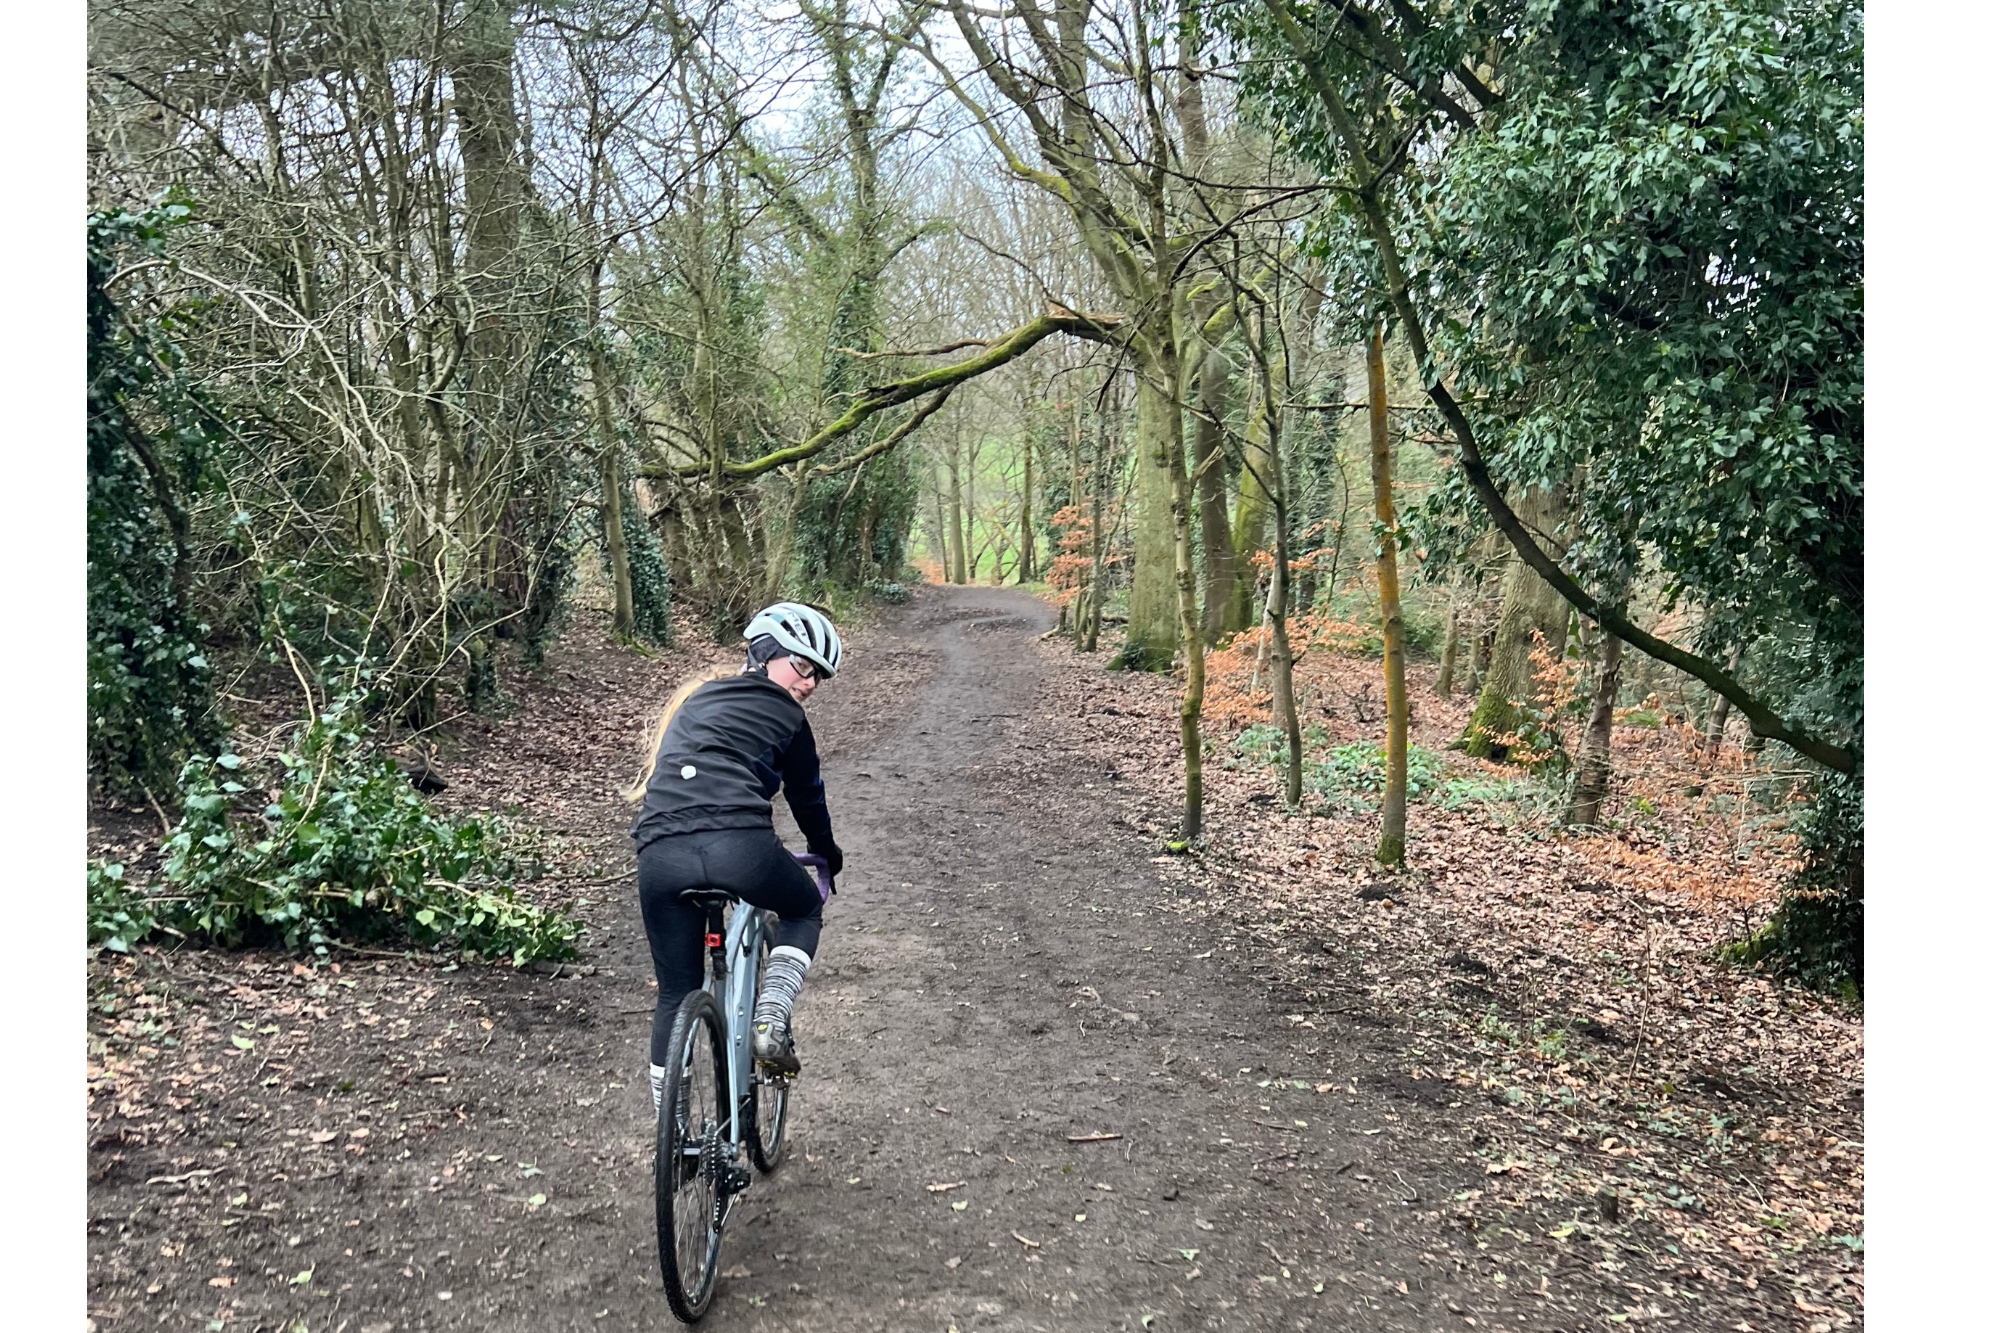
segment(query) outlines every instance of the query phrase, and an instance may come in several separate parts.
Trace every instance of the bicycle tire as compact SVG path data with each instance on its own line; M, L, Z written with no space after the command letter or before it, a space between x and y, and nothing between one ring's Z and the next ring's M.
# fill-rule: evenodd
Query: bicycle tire
M785 1135L788 1122L790 1080L761 1070L753 1070L749 1094L750 1106L746 1121L752 1128L749 1145L752 1163L761 1174L770 1175L783 1163L786 1151ZM765 966L771 949L770 933L776 918L767 913L764 939L758 958L755 994L762 994Z
M729 1115L723 1015L713 997L703 990L690 993L676 1012L668 1044L669 1060L658 1119L655 1164L656 1230L662 1278L669 1304L678 1320L692 1325L706 1313L714 1292L720 1250L723 1201L718 1186L719 1150L726 1149ZM688 1110L685 1121L679 1111L685 1087Z

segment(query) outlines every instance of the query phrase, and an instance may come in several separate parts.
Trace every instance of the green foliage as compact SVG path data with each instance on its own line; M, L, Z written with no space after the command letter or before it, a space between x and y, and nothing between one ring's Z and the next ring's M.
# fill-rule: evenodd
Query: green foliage
M190 758L181 773L184 818L163 846L166 860L159 885L143 896L126 885L120 867L94 864L88 869L91 944L122 951L159 929L224 946L264 943L324 954L335 940L389 941L469 950L515 962L573 956L574 921L520 900L511 884L527 870L516 838L493 818L441 816L417 793L387 756L366 746L356 700L349 698L300 730L292 747L273 756L256 772L233 752Z
M1477 805L1496 811L1503 806L1547 805L1549 785L1522 778L1495 778L1482 775L1447 774L1431 799L1443 809L1454 811Z
M1863 988L1864 836L1860 779L1834 775L1824 780L1817 800L1808 806L1793 826L1804 853L1803 866L1791 883L1789 897L1754 936L1727 951L1734 960L1759 966L1812 987L1860 1000Z
M633 598L635 625L638 636L648 642L663 646L673 642L674 630L671 614L671 584L657 535L629 487L621 509Z
M1274 766L1285 761L1288 743L1285 732L1274 724L1258 723L1246 728L1230 742L1230 751L1236 756L1256 766ZM1316 725L1308 725L1301 730L1302 749L1309 753L1325 744L1327 737L1324 729ZM1232 760L1224 760L1224 766L1232 768L1238 765Z
M1641 568L1660 568L1663 609L1691 603L1703 612L1698 650L1712 657L1746 644L1745 675L1793 726L1859 753L1862 745L1863 7L1852 0L1642 0L1620 5L1414 0L1373 31L1398 49L1396 63L1352 37L1337 9L1294 5L1306 49L1295 48L1259 5L1215 11L1259 58L1245 64L1245 88L1286 145L1340 181L1353 169L1306 70L1315 63L1391 169L1381 177L1382 206L1441 372L1452 380L1498 484L1565 484L1573 527L1564 562L1596 595L1622 601ZM1381 256L1352 201L1321 216L1331 313L1355 334L1385 309ZM1802 905L1783 914L1772 948L1806 948L1797 965L1817 974L1859 955L1860 894L1801 883ZM1450 471L1412 522L1434 561L1463 550L1488 524L1462 470ZM1452 117L1419 90L1458 83L1460 67L1501 72L1490 103L1463 99ZM1818 932L1852 929L1840 950Z
M803 582L857 588L886 574L900 572L907 563L907 544L920 496L919 479L901 449L861 465L859 478L853 472L815 479L808 485L797 515L795 561L798 576Z
M1533 817L1548 813L1555 797L1548 784L1525 779L1497 779L1481 774L1453 773L1445 757L1415 745L1408 749L1408 796L1454 812L1475 805L1487 807L1497 814L1507 807L1522 807ZM1386 787L1387 765L1385 749L1361 742L1328 748L1324 729L1308 726L1302 734L1305 785L1330 809L1359 812L1371 809ZM1285 760L1286 740L1282 729L1261 722L1243 730L1229 744L1231 755L1222 765L1231 769L1242 764L1275 768Z
M1360 742L1330 748L1315 762L1306 766L1305 785L1335 807L1362 808L1358 796L1380 797L1387 785L1387 760L1385 748ZM1437 790L1446 771L1443 758L1416 745L1407 749L1407 795L1414 799L1427 799Z
M204 637L207 631L190 605L187 495L206 481L218 429L185 372L175 334L191 313L183 306L149 317L127 314L106 288L122 262L157 264L165 255L168 232L191 217L191 205L175 198L138 213L120 210L90 214L87 223L87 764L93 780L112 790L169 784L183 756L218 737Z
M91 944L115 952L127 952L133 943L151 935L161 925L149 899L126 881L122 864L94 860L87 864L87 936Z
M674 631L671 615L671 585L658 538L638 502L633 487L626 482L621 505L621 524L626 546L628 571L631 582L636 637L645 642L663 646L673 642ZM602 510L598 511L598 546L604 559L607 578L610 574L609 547L604 536Z

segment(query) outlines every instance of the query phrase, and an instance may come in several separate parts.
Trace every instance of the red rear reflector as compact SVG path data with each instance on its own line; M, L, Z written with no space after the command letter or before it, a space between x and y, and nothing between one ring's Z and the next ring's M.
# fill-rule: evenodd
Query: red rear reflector
M710 948L720 948L723 944L723 936L718 933L708 933L706 936L706 946Z

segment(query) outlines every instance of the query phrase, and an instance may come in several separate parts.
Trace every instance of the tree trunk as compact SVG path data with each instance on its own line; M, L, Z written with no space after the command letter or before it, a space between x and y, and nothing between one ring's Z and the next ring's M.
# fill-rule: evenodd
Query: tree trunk
M589 359L595 420L599 439L601 500L608 560L614 589L613 634L628 637L636 635L636 621L629 558L623 524L623 472L613 410L613 389L609 359L601 345L592 339Z
M1397 532L1387 417L1387 401L1381 327L1373 328L1367 341L1367 357L1372 479L1378 536L1377 574L1383 627L1385 690L1387 705L1386 774L1381 831L1376 857L1383 865L1400 866L1405 862L1408 718L1404 634L1396 554Z
M1565 647L1570 608L1568 602L1518 557L1510 558L1503 586L1502 606L1479 699L1462 740L1468 754L1504 762L1510 747L1507 739L1528 723L1521 706L1534 700L1538 689L1531 658L1538 631L1549 652L1560 657ZM1560 513L1555 496L1538 486L1522 495L1518 508L1522 521L1542 533L1553 533Z
M1708 756L1712 759L1719 749L1730 709L1730 704L1727 698L1718 693L1714 697L1706 722L1704 733L1704 743ZM1732 645L1727 652L1726 668L1733 677L1743 656L1741 645Z
M964 533L961 546L965 559L960 583L971 584L977 577L979 561L984 545L976 546L977 532L975 499L976 469L979 448L968 446L962 486L964 511L963 517Z
M689 554L683 512L679 501L671 501L661 507L656 516L656 527L661 536L664 560L673 586L677 591L682 589L693 590L696 586L696 570Z
M1201 836L1203 822L1203 782L1200 720L1205 688L1205 654L1196 581L1192 527L1192 486L1176 428L1167 457L1173 531L1180 648L1185 660L1185 686L1179 710L1185 777L1182 839L1191 844Z
M1034 442L1031 433L1024 433L1023 448L1023 494L1020 518L1021 534L1021 549L1016 581L1019 585L1029 583L1036 577L1036 552L1033 522L1034 470Z
M1237 495L1231 542L1238 559L1234 567L1235 587L1224 621L1225 631L1247 628L1252 621L1259 584L1259 575L1250 557L1262 546L1272 513L1272 491L1282 483L1274 476L1272 426L1269 412L1261 403L1255 411L1247 413L1246 446L1243 465L1237 480Z
M944 513L944 495L934 455L930 463L930 487L933 515L933 536L931 547L939 562L940 568L940 582L950 583L951 566L950 547Z
M1579 747L1578 770L1567 822L1591 827L1598 823L1602 804L1608 791L1611 772L1611 739L1614 711L1620 683L1623 642L1616 634L1602 632L1599 666L1593 690L1591 708Z
M1229 627L1230 601L1236 594L1238 560L1230 525L1222 423L1226 409L1230 361L1220 348L1209 347L1200 367L1199 412L1193 418L1193 441L1204 565L1202 616L1203 643L1213 645Z
M1302 797L1302 736L1297 706L1293 670L1294 660L1287 623L1289 577L1279 565L1270 581L1261 615L1266 632L1254 665L1250 691L1254 694L1258 675L1268 660L1271 673L1273 723L1285 734L1287 743L1284 773L1284 798L1288 809L1296 809ZM1279 560L1283 560L1288 548L1282 527L1276 538ZM1273 505L1278 514L1285 512L1282 500Z
M1136 374L1136 447L1133 511L1134 550L1125 639L1118 663L1127 669L1164 670L1171 665L1180 636L1177 627L1177 531L1174 513L1174 475L1185 477L1185 465L1176 468L1182 448L1178 406L1171 394L1177 378L1169 368L1147 363Z
M1267 657L1272 675L1273 721L1286 735L1285 800L1288 809L1296 809L1302 798L1303 743L1295 689L1293 652L1289 637L1288 620L1291 604L1288 490L1285 481L1281 440L1282 421L1269 357L1261 356L1257 360L1258 414L1267 422L1267 455L1270 461L1268 500L1275 519L1274 566L1262 617L1268 633L1259 648L1259 666ZM1252 322L1253 335L1262 343L1263 321L1260 316ZM1252 693L1257 670L1253 668Z
M1103 569L1105 542L1102 493L1108 478L1103 463L1109 426L1101 420L1093 448L1091 492L1092 519L1091 538L1092 544L1090 582L1088 591L1089 619L1083 630L1083 648L1093 653L1097 650L1102 621Z
M526 184L517 162L518 120L514 99L515 39L511 5L497 0L480 0L467 7L450 68L465 200L463 285L465 337L461 371L466 419L459 438L455 474L460 542L468 554L466 582L506 600L504 569L514 563L503 534L509 488L496 483L512 464L514 321L507 302L517 285L521 207ZM468 658L467 693L475 707L485 707L495 693L491 613L478 626L468 625L463 645Z
M1441 657L1440 665L1433 692L1440 698L1447 699L1451 697L1454 677L1460 645L1458 598L1454 590L1449 600L1447 610L1447 634Z
M965 536L963 525L963 497L959 456L959 441L955 428L948 460L949 492L949 524L946 535L948 546L945 576L948 582L959 585L966 584Z

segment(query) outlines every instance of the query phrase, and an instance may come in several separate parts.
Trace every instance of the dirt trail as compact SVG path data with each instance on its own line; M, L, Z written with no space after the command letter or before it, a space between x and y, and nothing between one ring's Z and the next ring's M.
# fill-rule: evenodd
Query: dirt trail
M911 606L854 645L854 669L814 701L835 821L849 863L798 1018L804 1058L790 1163L747 1195L732 1224L709 1328L823 1330L1576 1327L1582 1320L1495 1283L1447 1201L1478 1181L1456 1105L1381 1077L1400 1053L1392 1027L1364 1013L1293 1020L1225 938L1170 912L1119 776L1056 743L1037 715L1045 605L1002 589L922 589ZM668 1327L653 1254L644 1040L651 994L620 805L608 798L578 812L568 828L601 858L587 976L553 977L394 963L347 968L328 1001L282 960L255 978L215 976L216 956L177 965L185 979L211 982L201 1003L219 1044L194 1055L170 1123L132 1130L108 1118L93 1150L91 1306L98 1328L308 1328L312 1333ZM597 792L619 777L634 723L666 686L655 667L627 665L625 678L577 682L561 705L601 742L551 757L552 780ZM220 1036L313 1005L366 1005L359 1019L322 1019L280 1064L281 1021L261 1053L235 1058ZM1566 1295L1584 1302L1608 1279L1584 1272Z

